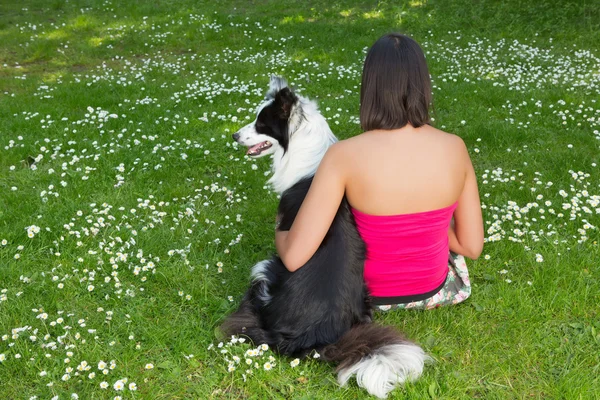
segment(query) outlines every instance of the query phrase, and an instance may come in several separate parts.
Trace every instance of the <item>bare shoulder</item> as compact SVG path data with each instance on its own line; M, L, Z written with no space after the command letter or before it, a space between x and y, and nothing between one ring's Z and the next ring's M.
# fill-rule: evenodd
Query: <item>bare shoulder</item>
M334 145L348 150L355 146L364 141L365 136L367 136L362 133L355 136L350 137L346 139L341 140Z
M339 165L339 162L344 160L346 158L345 156L348 152L348 146L343 142L345 141L341 141L333 144L328 148L326 153L321 162L321 164L335 165Z
M364 132L336 143L336 146L339 146L345 154L355 154L356 152L363 153L366 147L373 149L385 142L387 136L389 138L389 132L379 131L376 130Z
M353 137L339 141L330 146L326 154L330 156L328 157L342 158L354 152L359 145L360 141L359 139L360 135L359 136Z
M462 158L469 158L469 157L466 145L463 139L455 134L449 133L433 127L429 126L428 125L427 130L428 134L432 136L437 142L442 143L445 148L450 152Z
M448 144L459 147L464 147L465 145L463 139L456 135L451 133L446 132L428 125L427 127L423 127L423 129L427 129L427 132L432 135L437 136L437 138L446 141Z
M352 166L352 160L355 160L359 154L357 143L352 138L337 142L329 147L321 163L321 169L333 170L346 173Z

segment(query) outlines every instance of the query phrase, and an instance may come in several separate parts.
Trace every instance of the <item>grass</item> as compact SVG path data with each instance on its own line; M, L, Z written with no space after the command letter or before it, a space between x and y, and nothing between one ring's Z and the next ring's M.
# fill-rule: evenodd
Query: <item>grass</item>
M167 2L137 1L17 1L0 5L0 239L0 319L1 398L69 398L73 392L81 398L228 398L360 399L366 394L354 384L339 389L331 366L309 359L292 368L290 360L242 343L220 342L214 328L236 305L248 283L249 268L273 252L273 223L277 198L265 186L270 160L248 161L229 136L252 117L272 72L286 76L304 95L316 99L340 139L358 134L358 89L364 49L389 30L400 30L413 36L424 46L434 83L435 125L462 137L470 149L479 180L488 240L481 259L469 263L474 288L472 297L462 305L432 311L377 314L378 322L397 326L422 345L435 360L420 380L392 392L391 399L595 398L600 389L599 259L598 238L599 213L598 144L600 120L598 55L600 39L599 8L593 2L443 1L364 2L338 1ZM121 392L113 387L119 380L127 387Z

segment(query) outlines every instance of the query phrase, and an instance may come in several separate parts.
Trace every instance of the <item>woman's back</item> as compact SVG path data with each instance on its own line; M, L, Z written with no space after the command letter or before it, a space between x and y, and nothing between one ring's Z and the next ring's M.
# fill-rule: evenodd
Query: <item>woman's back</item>
M396 255L411 252L405 245L412 240L429 236L416 232L411 238L400 233L406 233L407 224L401 216L418 215L408 224L415 227L430 225L430 243L423 240L415 247L423 250L419 259L401 261L394 267L400 275L403 267L419 267L424 270L432 264L441 271L448 251L476 259L481 252L483 243L483 226L475 172L463 141L458 137L430 127L429 111L432 91L430 77L423 52L415 41L403 35L389 34L380 38L367 53L362 76L360 102L360 123L364 133L331 146L322 160L304 202L288 235L280 232L276 241L277 250L290 272L300 268L315 252L327 232L344 195L355 212L360 212L367 216L357 228L372 228L371 232L383 232L384 220L395 220L398 239L381 242L377 234L368 240L367 249L377 246L382 250L373 257L384 258L396 249ZM450 210L436 221L425 223L418 218L420 214L443 209ZM437 278L422 276L418 278L432 285ZM375 269L384 272L386 266L380 265Z
M339 149L346 177L345 192L354 214L358 230L366 244L367 254L364 271L365 281L374 301L379 304L400 303L408 296L421 295L430 296L438 292L445 281L448 273L449 231L450 222L465 184L468 157L461 139L427 125L417 128L408 125L400 129L371 131L340 143Z
M347 163L344 167L351 178L346 182L346 196L351 206L357 210L370 215L391 215L410 214L440 209L455 203L460 197L465 181L468 157L463 141L456 136L438 130L428 125L418 128L408 125L397 130L373 131L357 136L340 143L346 155L345 159Z

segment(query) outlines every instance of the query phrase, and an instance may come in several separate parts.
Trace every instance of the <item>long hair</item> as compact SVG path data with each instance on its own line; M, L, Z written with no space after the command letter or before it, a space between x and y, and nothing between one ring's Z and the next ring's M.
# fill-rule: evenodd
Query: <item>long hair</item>
M419 127L430 123L429 110L432 100L430 77L424 54L418 43L408 36L397 33L392 33L383 36L374 43L367 54L363 69L360 100L360 114L361 128L365 131L377 129L397 129L409 124L415 127Z

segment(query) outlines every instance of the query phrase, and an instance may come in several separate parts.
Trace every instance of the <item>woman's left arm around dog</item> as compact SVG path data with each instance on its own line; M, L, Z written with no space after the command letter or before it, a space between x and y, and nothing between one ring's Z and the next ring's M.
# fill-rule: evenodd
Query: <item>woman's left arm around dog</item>
M278 253L285 266L290 272L294 272L305 264L314 255L329 229L334 218L339 208L345 192L346 179L344 155L340 148L340 142L331 146L320 163L309 190L289 231L276 231L275 242Z

